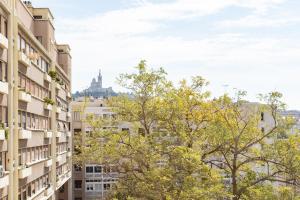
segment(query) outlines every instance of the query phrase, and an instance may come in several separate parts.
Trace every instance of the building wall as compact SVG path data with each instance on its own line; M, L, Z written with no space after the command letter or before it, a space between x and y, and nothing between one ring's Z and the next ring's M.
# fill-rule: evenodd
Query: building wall
M100 199L104 199L106 193L109 189L108 184L110 186L116 182L117 178L117 174L112 170L112 172L107 172L101 164L102 163L98 163L88 162L81 166L79 165L73 165L73 173L72 177L73 185L73 200L85 200ZM114 114L111 109L105 105L105 101L102 99L89 99L85 101L82 97L72 102L72 115L73 133L74 137L78 136L83 138L83 145L84 143L84 138L85 134L91 129L88 124L84 122L85 117L89 114L93 114L98 117L112 117ZM129 124L125 123L121 124L116 127L120 130L123 128L130 128ZM72 144L75 146L80 144ZM81 187L76 187L81 184ZM89 170L86 169L89 168Z
M29 3L25 4L20 0L0 0L0 94L0 199L19 200L30 199L71 199L71 168L72 156L71 151L72 143L70 107L71 98L70 94L71 82L71 73L65 73L63 68L57 61L57 57L61 54L67 54L71 58L69 45L56 45L54 36L53 17L50 10L46 8L35 8ZM48 75L49 71L56 71L58 76L64 83L60 85ZM45 102L45 98L52 99L55 105L50 105ZM71 61L67 67L71 67Z

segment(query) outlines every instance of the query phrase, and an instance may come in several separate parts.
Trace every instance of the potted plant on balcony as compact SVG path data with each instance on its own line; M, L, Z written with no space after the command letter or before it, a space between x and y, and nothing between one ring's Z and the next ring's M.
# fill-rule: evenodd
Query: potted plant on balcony
M44 101L46 104L54 105L54 101L48 97L46 97L45 96Z
M53 70L51 70L48 72L49 76L53 79L51 80L56 80L57 76L57 72Z

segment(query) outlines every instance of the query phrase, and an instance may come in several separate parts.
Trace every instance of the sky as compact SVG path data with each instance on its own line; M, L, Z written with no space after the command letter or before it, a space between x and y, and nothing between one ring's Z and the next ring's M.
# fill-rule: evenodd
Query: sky
M62 0L32 0L33 6L38 7L49 7L55 17L56 39L57 43L69 43L72 50L72 88L73 92L87 88L92 78L97 76L100 68L103 76L103 83L105 87L111 86L117 91L123 91L115 82L117 76L121 73L129 73L134 71L134 67L143 59L147 61L148 66L154 68L163 67L168 73L168 78L176 82L184 78L188 80L193 76L201 75L210 82L209 89L214 97L227 92L233 95L236 90L248 90L248 99L255 102L258 93L267 93L273 91L282 92L289 109L300 109L300 1L294 0Z

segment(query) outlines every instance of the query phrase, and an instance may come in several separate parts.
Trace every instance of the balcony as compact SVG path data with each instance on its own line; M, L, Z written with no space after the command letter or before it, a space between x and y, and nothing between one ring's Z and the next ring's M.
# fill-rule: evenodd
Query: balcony
M29 103L31 102L31 95L30 94L25 92L26 91L19 91L19 100L22 101Z
M32 132L30 130L20 129L19 130L19 139L31 139L32 135Z
M50 111L52 110L52 105L50 104L45 103L44 105L44 109Z
M61 90L61 85L58 83L56 83L56 89Z
M60 114L62 110L61 107L57 107L56 112L58 114Z
M53 188L51 185L49 188L45 190L45 194L44 194L46 197L51 196L54 192Z
M22 167L24 168L20 168L19 171L19 178L22 179L27 177L31 175L32 173L32 168L30 167L25 168L27 167Z
M5 140L6 139L5 136L5 130L3 129L1 130L0 131L0 140Z
M57 155L57 160L56 161L60 163L65 163L67 160L66 154L65 153L67 152L65 152L62 154Z
M0 93L3 94L8 94L8 84L9 83L5 82L0 81Z
M31 63L31 61L26 54L21 51L19 53L19 62L21 63L26 67L30 67Z
M44 80L50 83L51 83L52 79L50 75L47 73L45 73L44 76Z
M4 174L1 178L0 176L0 189L1 189L9 185L9 175L8 174Z
M63 133L58 131L56 135L57 138L59 138L63 136Z
M44 137L47 138L52 138L52 132L50 131L45 131L44 135L45 133Z
M52 166L52 159L50 159L46 161L44 166L47 167L48 167Z
M66 172L63 172L65 173L57 177L57 185L56 189L58 189L66 182L71 178L71 172L70 171Z
M0 48L4 49L8 49L8 40L4 35L0 33Z
M25 200L38 200L36 199L41 200L47 200L43 198L36 198L39 196L44 193L44 192L46 189L45 185L44 187L40 188L39 190L35 192L36 193L31 196L26 198L28 199Z
M70 131L69 130L66 134L67 137L71 137L72 135Z

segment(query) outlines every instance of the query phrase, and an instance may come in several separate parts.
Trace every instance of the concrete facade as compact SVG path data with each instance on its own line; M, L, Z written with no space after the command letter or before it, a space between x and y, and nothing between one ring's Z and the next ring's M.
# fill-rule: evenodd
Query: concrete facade
M114 183L118 180L118 175L113 168L101 165L101 163L90 162L86 162L82 165L78 165L74 164L73 167L72 183L73 187L73 200L95 200L104 199L106 194ZM74 142L73 146L84 144L84 138L92 129L89 124L85 122L86 116L91 114L98 118L98 117L106 119L113 117L115 115L112 111L112 109L105 104L105 100L101 99L96 99L90 98L86 99L84 97L76 99L71 105L72 109L72 113L73 133L75 138L77 136L82 137L82 144L77 144ZM104 130L110 128L120 130L129 130L130 124L125 122L115 127L103 127ZM74 153L76 153L75 148L74 149Z
M0 119L0 200L23 200L27 199L34 200L60 199L66 200L71 198L71 152L72 147L71 120L69 105L71 101L71 64L70 47L66 45L58 45L55 40L53 18L51 11L47 8L34 8L29 1L13 0L0 0ZM55 76L51 77L49 72L54 72Z

